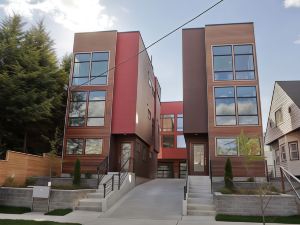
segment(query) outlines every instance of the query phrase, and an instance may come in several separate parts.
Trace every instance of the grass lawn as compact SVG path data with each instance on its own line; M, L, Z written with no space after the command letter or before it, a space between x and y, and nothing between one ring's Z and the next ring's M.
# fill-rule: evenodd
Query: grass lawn
M258 216L246 216L228 215L219 214L215 216L216 221L220 221L239 222L258 222L258 223L262 222L262 217ZM266 223L273 223L292 224L300 224L300 216L298 215L294 215L296 216L266 216L265 219Z
M12 220L4 219L0 219L0 224L11 225L82 225L78 223L61 223L49 221L41 221L25 220Z
M0 213L11 214L21 214L29 212L31 212L31 209L26 207L22 207L6 206L1 206L0 204Z
M63 216L73 211L73 210L68 208L66 209L57 209L50 211L47 213L44 214L46 215L50 215L59 216Z

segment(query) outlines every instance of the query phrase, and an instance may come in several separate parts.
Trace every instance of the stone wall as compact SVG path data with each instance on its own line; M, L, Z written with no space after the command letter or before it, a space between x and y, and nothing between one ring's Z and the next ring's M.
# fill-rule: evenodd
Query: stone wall
M50 199L50 210L62 208L75 208L77 205L79 200L86 197L87 193L95 192L95 190L87 189L83 189L81 190L51 190ZM0 190L0 205L15 206L27 207L32 208L32 188L10 188L2 187ZM48 203L46 199L35 199L34 204L33 211L47 211L47 207Z
M224 195L218 192L214 192L214 200L216 208L216 214L238 215L257 216L261 215L260 202L261 201L260 196L256 195L233 195L229 194ZM274 216L286 216L295 215L299 214L296 200L296 196L283 194L281 195L274 195L272 196L267 208L266 207L265 215ZM269 200L269 196L264 198L264 205Z
M60 186L58 185L65 186L71 186L73 182L73 178L66 178L60 177L62 178L51 178L52 187L53 186ZM90 179L82 178L81 181L81 186L88 188L94 189L98 188L97 185L97 179L92 178ZM32 177L35 181L35 185L42 186L47 186L50 179L49 177Z

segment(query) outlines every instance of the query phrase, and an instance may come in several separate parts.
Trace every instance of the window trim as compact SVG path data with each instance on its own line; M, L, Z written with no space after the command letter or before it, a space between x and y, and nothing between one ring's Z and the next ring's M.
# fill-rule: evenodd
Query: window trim
M86 137L88 138L82 137L68 137L70 138L65 138L65 145L64 152L65 156L77 156L75 157L82 156L99 156L103 155L103 154L105 139L104 137ZM88 139L98 139L102 140L102 146L101 153L99 154L86 154L86 140ZM68 140L73 140L71 139L76 139L83 140L82 147L82 154L68 154Z
M161 146L162 148L171 149L175 148L176 144L175 146L175 137L174 133L170 134L162 134L161 137ZM171 147L165 147L164 144L164 136L169 136L173 137L173 146Z
M290 157L290 161L296 161L300 159L299 152L299 148L298 141L290 141L292 142L288 142L289 153ZM297 147L298 157L297 159L292 159L291 149L290 145L292 144L296 144Z
M282 144L279 146L280 152L280 156L281 162L287 162L286 150L285 145L286 144ZM285 159L283 159L283 154L282 147L284 149L285 157Z
M176 128L175 125L175 121L176 117L174 113L172 114L161 114L160 116L161 124L160 129L161 127L161 132L165 132L174 133L176 129L174 128ZM164 130L163 121L165 119L164 116L172 116L170 117L166 117L168 118L172 118L173 120L173 130Z
M176 114L176 131L179 132L183 132L183 113L180 113ZM179 130L178 127L178 118L181 118L182 120L182 129Z
M215 157L242 157L239 154L239 149L237 137L228 136L227 138L227 136L225 137L221 136L223 137L215 137ZM217 140L219 139L234 139L236 140L237 154L235 155L219 155L217 151Z
M280 107L275 111L274 112L275 123L276 127L277 127L284 123L283 114L283 112L282 107ZM277 122L276 116L276 113L280 111L281 112L281 116L282 120L283 121Z

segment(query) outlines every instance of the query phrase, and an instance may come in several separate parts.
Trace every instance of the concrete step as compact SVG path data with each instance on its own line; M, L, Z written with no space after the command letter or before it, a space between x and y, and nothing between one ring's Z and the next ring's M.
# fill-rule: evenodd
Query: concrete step
M191 198L201 198L205 197L203 198L207 197L211 197L212 199L212 195L210 192L209 194L205 193L188 193L188 197Z
M213 211L215 210L215 206L211 204L199 204L191 203L187 205L187 209L190 210L204 210Z
M74 209L79 210L88 211L101 212L102 212L102 208L101 206L97 207L91 206L78 206Z
M213 216L217 213L215 211L211 210L188 210L187 213L187 215L202 216Z
M81 199L79 202L79 206L86 207L99 207L103 204L102 203L100 199L93 199L87 198L85 199Z
M104 194L103 190L102 192L90 193L87 194L87 198L92 198L93 199L94 198L99 199L103 198Z
M193 188L189 188L189 192L196 193L206 193L211 194L211 190L209 189L203 189Z
M187 201L188 204L214 204L212 196L211 198L207 197L202 197L204 198L188 198Z

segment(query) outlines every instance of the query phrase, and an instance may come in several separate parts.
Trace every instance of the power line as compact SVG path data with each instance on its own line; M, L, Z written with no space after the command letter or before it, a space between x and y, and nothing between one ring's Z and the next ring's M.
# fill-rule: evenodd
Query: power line
M136 54L122 61L113 67L110 68L104 72L97 76L93 76L90 80L83 83L72 88L70 89L73 90L90 82L90 81L95 79L99 77L106 76L107 73L112 70L115 69L121 65L128 62L129 61L138 56L145 51L161 41L170 35L174 33L181 28L195 20L215 7L225 0L221 0L219 1L208 8L196 16L186 22L178 27L174 29L146 47L142 50Z

